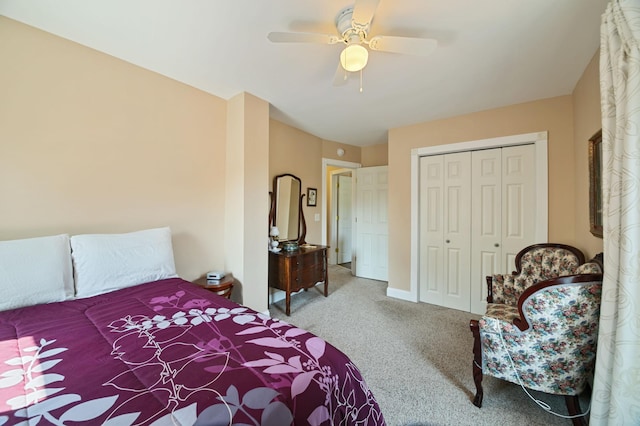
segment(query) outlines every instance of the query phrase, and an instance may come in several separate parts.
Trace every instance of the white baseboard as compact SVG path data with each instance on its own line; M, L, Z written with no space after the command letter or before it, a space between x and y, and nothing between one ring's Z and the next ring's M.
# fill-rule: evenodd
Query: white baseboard
M272 303L278 302L285 299L286 295L284 291L279 290L271 288L269 290L269 305L274 304Z
M409 291L401 290L393 288L387 287L386 295L389 297L412 302L418 302L416 295Z
M283 300L286 298L286 294L284 291L269 287L269 305ZM291 297L299 293L304 291L304 289L300 289L299 291L291 293ZM324 285L324 282L319 282L314 285L317 286L321 285L320 286Z

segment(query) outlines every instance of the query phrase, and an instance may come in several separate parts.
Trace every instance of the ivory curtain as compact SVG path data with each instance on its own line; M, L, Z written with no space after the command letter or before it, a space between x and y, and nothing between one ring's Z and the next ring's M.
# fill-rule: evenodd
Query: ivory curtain
M600 77L603 148L603 221L605 268L597 356L590 421L590 425L640 425L640 48L640 0L612 0L602 17L601 32Z

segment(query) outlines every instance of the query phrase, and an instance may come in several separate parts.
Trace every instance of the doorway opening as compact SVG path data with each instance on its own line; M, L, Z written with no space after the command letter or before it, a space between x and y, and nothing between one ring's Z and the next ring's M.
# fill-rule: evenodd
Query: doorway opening
M324 158L322 162L322 189L321 193L322 213L322 244L330 246L328 253L328 264L341 264L351 269L352 239L352 216L351 212L355 207L353 203L352 178L354 170L360 168L362 164ZM339 219L342 214L342 220Z
M339 169L330 171L331 180L330 203L329 228L330 240L330 257L334 258L333 263L340 265L351 264L352 256L352 224L353 216L352 211L353 199L352 182L353 178L351 169Z

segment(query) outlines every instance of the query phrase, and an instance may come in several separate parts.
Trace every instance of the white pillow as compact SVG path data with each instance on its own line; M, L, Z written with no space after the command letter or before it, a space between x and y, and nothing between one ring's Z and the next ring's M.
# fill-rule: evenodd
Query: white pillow
M90 234L71 236L72 257L74 269L76 296L80 298L88 297L135 285L167 278L177 277L172 249L170 228L166 227L123 234Z
M69 235L62 235L7 241L0 241L0 289L2 296L0 300L0 310L7 310L32 305L62 301L73 297L74 292L69 240Z

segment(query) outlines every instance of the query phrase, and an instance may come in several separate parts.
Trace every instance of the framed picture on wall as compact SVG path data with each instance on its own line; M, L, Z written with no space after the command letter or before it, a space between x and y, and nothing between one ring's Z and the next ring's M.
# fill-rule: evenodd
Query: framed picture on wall
M307 188L307 206L316 206L317 204L317 189L315 188Z
M594 236L602 238L603 234L602 205L602 133L601 129L589 139L589 202L590 224L590 231Z

